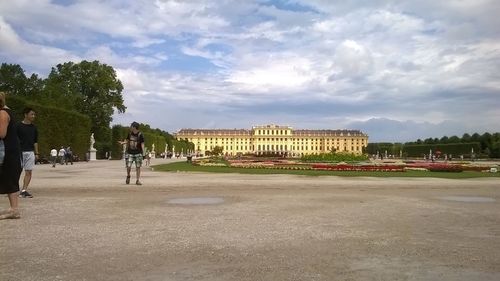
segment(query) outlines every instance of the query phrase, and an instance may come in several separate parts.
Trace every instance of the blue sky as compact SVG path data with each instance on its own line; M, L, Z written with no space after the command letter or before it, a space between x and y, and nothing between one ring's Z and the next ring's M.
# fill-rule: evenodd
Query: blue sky
M46 78L52 66L69 61L98 60L114 67L125 88L123 92L127 112L114 115L114 123L126 125L135 120L171 132L184 128L250 128L254 125L273 124L288 125L298 129L359 129L370 135L370 141L410 141L422 138L500 131L500 2L492 0L404 1L389 0L355 1L303 0L277 1L253 0L188 1L150 0L87 0L18 0L0 2L0 62L20 64L28 74L35 73Z

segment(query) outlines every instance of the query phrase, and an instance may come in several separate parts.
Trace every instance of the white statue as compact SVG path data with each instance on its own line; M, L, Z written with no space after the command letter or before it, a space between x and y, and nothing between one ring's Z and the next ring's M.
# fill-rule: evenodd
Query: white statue
M92 133L90 139L90 148L91 150L95 150L94 145L95 144L94 133Z
M152 152L155 152L155 145L153 142L152 147Z

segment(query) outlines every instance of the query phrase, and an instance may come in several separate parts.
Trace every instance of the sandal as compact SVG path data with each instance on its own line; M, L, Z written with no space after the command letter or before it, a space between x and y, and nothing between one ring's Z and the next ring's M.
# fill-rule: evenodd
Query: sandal
M126 179L126 184L129 184L130 182L130 176L127 176Z

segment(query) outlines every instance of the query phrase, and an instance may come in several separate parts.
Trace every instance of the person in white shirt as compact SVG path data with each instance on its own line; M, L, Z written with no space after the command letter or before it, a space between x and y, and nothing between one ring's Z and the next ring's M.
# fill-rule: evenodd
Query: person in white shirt
M50 153L52 166L55 167L56 163L57 155L58 153L56 149L54 148L53 148Z
M62 165L64 164L66 152L63 146L62 145L59 151L58 155L60 162L61 166Z

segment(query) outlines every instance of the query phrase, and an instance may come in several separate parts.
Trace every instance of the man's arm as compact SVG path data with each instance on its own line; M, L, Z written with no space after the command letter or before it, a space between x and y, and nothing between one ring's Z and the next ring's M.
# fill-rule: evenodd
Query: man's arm
M38 160L39 156L38 143L36 143L35 141L34 146L35 159Z
M34 150L35 156L35 160L38 160L39 156L38 141L38 131L36 125L35 127L34 144Z

